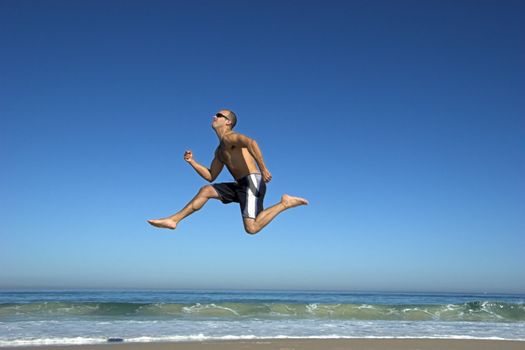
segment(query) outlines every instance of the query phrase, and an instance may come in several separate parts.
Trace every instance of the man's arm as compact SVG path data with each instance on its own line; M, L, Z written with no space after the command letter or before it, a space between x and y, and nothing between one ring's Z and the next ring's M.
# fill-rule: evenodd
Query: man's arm
M236 133L232 134L228 137L228 141L235 145L239 147L243 147L247 148L249 152L255 160L262 174L264 182L269 182L272 178L271 174L266 167L261 151L256 141L253 139L241 134Z
M222 170L224 165L218 158L215 154L215 156L209 169L208 168L200 164L193 159L192 152L188 150L184 153L184 158L196 171L199 175L209 182L213 182L215 180Z

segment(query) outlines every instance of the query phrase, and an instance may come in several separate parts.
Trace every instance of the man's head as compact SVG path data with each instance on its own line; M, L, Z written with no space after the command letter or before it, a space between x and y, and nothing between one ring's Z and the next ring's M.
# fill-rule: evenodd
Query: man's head
M233 129L235 126L237 122L237 118L235 113L234 112L230 110L224 109L225 110L221 110L214 116L213 125L214 128L224 125L225 125L231 129Z

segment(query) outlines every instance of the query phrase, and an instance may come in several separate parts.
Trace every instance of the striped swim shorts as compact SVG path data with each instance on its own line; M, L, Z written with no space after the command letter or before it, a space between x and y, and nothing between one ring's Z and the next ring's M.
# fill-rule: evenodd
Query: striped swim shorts
M266 185L260 173L253 173L255 174L250 174L234 182L212 184L219 195L221 201L226 204L233 202L240 203L241 212L243 217L255 219L259 213L263 210L263 202L266 190Z

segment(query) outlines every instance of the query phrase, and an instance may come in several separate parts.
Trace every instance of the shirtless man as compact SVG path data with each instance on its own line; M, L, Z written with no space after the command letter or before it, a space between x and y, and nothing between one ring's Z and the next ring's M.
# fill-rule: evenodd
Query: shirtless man
M147 220L151 225L162 228L174 229L181 220L202 208L209 199L218 199L225 203L236 202L240 203L245 231L250 234L256 234L273 220L278 214L287 209L309 203L306 199L290 196L284 193L280 202L263 211L263 202L266 190L266 183L272 179L271 174L266 167L260 150L256 141L244 135L236 133L232 130L236 124L237 120L235 113L229 110L222 110L213 117L212 127L218 136L220 143L215 152L215 156L209 169L194 160L191 150L187 150L184 155L184 159L195 169L198 174L210 183L215 180L225 165L236 181L227 183L217 183L202 187L196 196L179 212L169 217L155 220Z

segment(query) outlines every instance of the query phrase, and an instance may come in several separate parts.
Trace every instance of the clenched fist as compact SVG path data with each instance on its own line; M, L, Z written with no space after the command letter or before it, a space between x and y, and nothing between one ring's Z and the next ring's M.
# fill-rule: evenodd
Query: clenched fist
M272 176L270 172L268 170L264 169L262 172L263 181L266 183L270 182L272 178Z
M192 151L190 150L186 150L184 154L184 160L188 162L189 162L192 160L193 154L192 156Z

